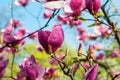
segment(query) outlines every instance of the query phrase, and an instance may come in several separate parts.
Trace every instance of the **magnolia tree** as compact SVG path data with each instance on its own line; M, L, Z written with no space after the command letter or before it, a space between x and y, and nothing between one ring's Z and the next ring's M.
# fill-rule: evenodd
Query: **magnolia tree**
M4 28L0 30L0 80L120 80L120 68L119 70L120 62L120 34L119 28L120 30L119 23L119 9L116 5L117 3L111 0L33 0L35 1L27 0L11 0L10 9L11 11L10 16L10 20L6 24ZM36 20L40 27L34 31L30 31L25 27L23 22L15 18L14 12L16 7L22 7L30 16ZM64 31L66 30L64 27L70 28L70 30L74 30L74 32L77 32L77 39L75 38L72 39L73 42L78 41L77 49L70 47L75 44L70 45L67 41L63 40L69 35L75 34L73 33L68 33ZM42 8L43 11L40 10L37 16L34 15L34 9L32 13L27 7L32 4L30 3L34 3L34 5L41 5L36 9ZM48 30L51 25L53 25L52 30ZM44 25L40 25L42 20ZM68 43L68 47L64 44ZM30 18L28 21L32 20ZM29 38L28 40L25 38ZM42 16L42 18L39 17ZM32 39L32 41L29 40ZM27 23L30 24L32 23Z

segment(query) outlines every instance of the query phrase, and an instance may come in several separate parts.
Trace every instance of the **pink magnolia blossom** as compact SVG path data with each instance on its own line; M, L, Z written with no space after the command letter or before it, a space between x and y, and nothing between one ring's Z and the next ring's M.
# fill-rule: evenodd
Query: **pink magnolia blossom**
M79 64L75 64L75 62L72 66L73 74L74 76L76 72L80 67Z
M52 17L52 13L50 11L46 11L44 14L44 18L48 18Z
M59 63L55 60L57 59L51 58L50 62L48 62L52 65L57 65Z
M101 50L102 48L101 44L97 43L92 46L97 50Z
M24 35L29 32L28 31L26 28L22 28L18 30L18 33L22 33L20 34Z
M99 35L104 36L110 32L110 30L108 26L101 24L102 25L98 25L95 29L96 33L101 34Z
M70 7L72 10L74 14L75 15L79 15L80 13L80 12L82 5L82 1L84 0L71 0L70 3Z
M59 15L58 18L58 20L63 22L63 24L70 24L71 20L72 20L71 17L66 17L66 15Z
M78 33L79 31L79 40L86 41L88 38L88 36L85 28L79 27L80 28L77 28Z
M82 24L82 20L76 20L72 21L71 25L77 26Z
M27 80L29 79L30 80L38 80L36 79L40 80L43 76L45 72L45 68L39 65L36 61L34 56L33 55L31 56L26 60L25 61L24 63L19 66L19 67L21 71L20 75L19 73L16 80L21 80L23 78Z
M15 26L13 27L15 28L19 27L23 25L23 23L18 20L14 19L13 20L11 19L8 24L11 25Z
M39 45L35 48L39 51L43 51L43 50L42 46Z
M98 70L98 64L94 65L96 66L91 67L85 75L85 79L88 80L97 80Z
M62 44L64 39L64 34L62 29L61 26L57 25L59 26L57 26L53 28L52 32L48 31L45 31L39 30L38 34L38 38L40 43L47 53L48 52L49 52L51 48L53 53L54 52L60 47L61 47Z
M5 68L7 67L9 60L8 59L4 59L4 56L0 56L0 75L1 77L4 76L5 72Z
M92 14L96 14L99 10L101 6L101 4L100 0L86 0L86 7Z
M83 66L87 69L89 69L91 67L89 63L90 62L84 62Z
M120 49L115 49L117 50L113 50L111 55L113 56L111 57L120 57Z
M80 34L79 40L84 41L85 41L89 38L88 37L86 32L84 32Z
M10 34L14 31L14 27L11 25L9 25L4 29L1 31L5 34Z
M86 28L80 27L78 27L77 30L79 33L79 34L83 34L81 33L86 32Z
M105 59L105 55L101 53L100 53L96 56L96 60L104 60Z
M92 32L88 33L88 35L89 39L96 40L100 35L99 31L98 33L95 32Z
M8 35L4 34L4 43L10 43L15 41L16 40L14 36L12 35Z
M50 10L55 10L60 9L65 7L63 6L65 6L67 2L65 1L49 1L45 3L44 2L43 7Z
M46 69L45 73L43 77L45 80L50 80L48 79L55 78L56 77L55 70L54 68L46 68Z
M15 3L16 5L20 5L24 7L28 5L30 1L31 0L16 0Z
M34 39L37 38L38 34L36 33L33 34L29 36L30 39Z

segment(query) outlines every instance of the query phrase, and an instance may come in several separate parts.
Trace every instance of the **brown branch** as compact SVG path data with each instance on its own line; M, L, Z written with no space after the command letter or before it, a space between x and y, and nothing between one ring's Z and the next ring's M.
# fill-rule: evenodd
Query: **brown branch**
M105 17L107 22L108 22L108 25L109 23L115 35L115 37L120 47L120 42L119 35L117 31L117 28L115 24L110 18L107 12L106 12L104 7L102 5L101 9Z
M58 9L57 13L56 10L55 10L52 15L53 15L53 16L49 18L45 25L39 29L31 33L26 36L25 36L22 38L18 40L16 40L12 42L6 44L1 47L0 50L4 49L6 47L11 47L15 44L24 39L32 35L40 30L41 30L48 26L49 23L55 15L58 15L56 14L60 11Z
M116 74L112 79L113 80L115 80L119 75L120 77L120 73Z
M58 63L61 69L65 75L70 77L71 80L74 80L73 75L73 74L69 72L73 71L69 68L67 66L65 63L57 59L55 55L51 55L51 58L54 58Z

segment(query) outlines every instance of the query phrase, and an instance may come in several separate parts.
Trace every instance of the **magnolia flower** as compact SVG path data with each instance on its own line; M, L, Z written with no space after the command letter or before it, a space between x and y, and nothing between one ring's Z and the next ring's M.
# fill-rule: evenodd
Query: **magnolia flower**
M39 45L35 48L39 51L43 51L43 50L42 46Z
M113 56L111 57L120 57L120 49L116 49L114 50L113 50L111 55Z
M96 60L104 60L105 59L105 55L101 53L100 53L96 56Z
M4 76L5 72L5 68L7 67L9 60L8 59L4 59L4 56L0 56L0 75L1 77Z
M63 22L65 24L70 24L72 20L72 18L70 17L66 17L66 15L59 15L58 18L58 20Z
M101 50L102 48L101 44L97 43L92 46L97 50Z
M86 0L86 7L92 14L96 14L99 10L101 6L100 0Z
M13 25L15 29L16 28L19 27L23 25L23 23L18 20L14 19L13 20L11 19L8 23L8 25Z
M101 24L102 25L97 25L99 26L95 27L95 32L100 35L103 36L104 36L110 32L110 30L108 26Z
M65 7L63 6L65 6L67 2L65 1L50 1L43 4L43 6L44 8L52 10L55 10L60 9Z
M83 0L71 0L70 3L70 7L74 14L75 15L79 15L80 13L81 8L82 6Z
M14 36L12 35L8 35L4 34L4 43L7 43L5 44L13 42L16 40Z
M81 33L86 32L86 28L80 27L78 29L77 27L77 31L80 33L78 34L83 34Z
M45 80L50 80L53 76L55 78L56 77L55 73L55 69L54 68L50 68L48 69L47 67L45 73L43 77Z
M77 26L82 24L82 20L73 20L70 24L70 25Z
M14 31L14 27L11 25L9 25L4 29L1 31L5 34L10 34Z
M38 34L38 38L40 43L47 53L48 52L49 52L51 49L53 53L54 52L60 47L61 47L62 44L64 39L64 35L63 30L60 25L57 26L55 26L52 31L53 32L47 31L39 30Z
M83 65L86 69L89 69L91 67L89 63L90 62L84 62Z
M30 39L33 39L37 38L38 34L37 36L37 33L35 33L29 36ZM29 34L30 34L30 33L29 32Z
M16 0L15 3L16 5L20 5L24 7L28 5L30 1L31 0Z
M51 12L47 10L44 14L44 18L48 18L52 17L52 13Z
M86 41L88 38L88 36L86 32L84 32L80 34L79 40L84 41Z
M31 56L26 60L25 61L24 63L19 66L19 67L21 71L18 75L16 80L22 80L23 78L27 80L38 80L36 79L40 80L43 76L45 72L45 68L44 68L37 63L34 56L33 55Z
M85 75L85 79L88 80L97 80L98 70L98 64L96 64L96 65L89 69L87 73Z

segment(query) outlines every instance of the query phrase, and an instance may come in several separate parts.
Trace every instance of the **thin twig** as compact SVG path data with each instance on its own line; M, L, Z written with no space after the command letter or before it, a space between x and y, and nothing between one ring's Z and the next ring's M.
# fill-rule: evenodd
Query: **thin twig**
M14 44L28 37L32 35L40 30L41 30L48 26L49 23L55 15L54 15L56 11L54 11L53 14L54 16L49 18L45 25L39 29L29 34L18 40L16 40L12 42L6 44L0 48L0 50L4 49L6 47L12 47L10 45L14 43ZM57 14L56 13L56 15L57 15Z
M119 75L120 77L120 73L116 74L112 79L113 80L115 80Z
M118 32L117 32L115 23L109 18L109 16L105 10L104 6L103 8L102 6L101 9L105 17L107 22L108 22L108 25L109 23L115 35L115 37L119 45L120 48L120 41Z

